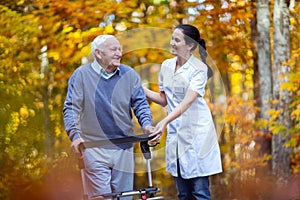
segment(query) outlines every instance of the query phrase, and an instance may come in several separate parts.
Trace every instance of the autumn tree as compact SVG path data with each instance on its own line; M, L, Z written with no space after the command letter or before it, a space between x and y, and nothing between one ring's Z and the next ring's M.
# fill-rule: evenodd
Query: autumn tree
M38 39L41 33L38 27L37 21L33 15L23 15L4 6L0 6L0 22L1 26L0 33L0 92L1 97L0 106L2 111L0 118L1 124L0 143L1 153L0 157L1 169L0 175L1 179L0 190L0 199L7 199L9 194L13 191L30 185L30 179L37 180L41 178L44 170L43 164L44 156L40 149L43 148L43 129L39 126L41 114L37 108L41 105L34 101L37 97L35 94L35 87L40 80L39 73L39 69L40 61L38 57L40 53L40 46ZM34 133L32 135L27 133Z
M291 128L290 111L289 106L291 102L291 93L287 89L282 90L282 84L286 83L290 74L290 66L285 64L290 58L290 41L289 24L290 16L288 7L286 1L282 0L274 0L274 12L273 16L274 28L274 48L273 80L273 100L275 100L275 109L280 112L277 117L278 117L277 124L272 127L273 136L272 141L272 165L273 173L278 176L282 178L287 178L290 174L290 149L287 145L290 138L289 131Z
M290 26L291 56L289 61L285 64L290 66L291 72L290 70L290 75L287 80L290 80L282 85L282 89L286 89L291 92L292 96L291 104L290 104L289 108L291 112L292 127L289 132L290 134L290 140L288 144L290 148L291 152L291 169L294 175L300 172L300 154L299 156L300 142L299 127L300 121L300 100L299 102L300 89L300 44L296 42L300 36L300 28L299 21L300 17L299 13L300 9L299 5L296 4L295 1L290 1L289 9L291 17L290 20Z
M259 81L258 86L259 90L259 94L257 100L261 110L258 119L260 118L265 122L269 120L269 116L267 112L270 108L270 103L272 92L271 67L270 32L271 25L270 24L270 9L269 4L270 4L269 0L258 0L256 3L256 8L257 8L256 12L257 30L258 35L257 42L256 46L258 55L257 57L258 61L258 75L257 77ZM268 126L264 125L262 128L262 133L257 140L260 145L260 151L262 156L265 154L271 155L271 145L270 132Z

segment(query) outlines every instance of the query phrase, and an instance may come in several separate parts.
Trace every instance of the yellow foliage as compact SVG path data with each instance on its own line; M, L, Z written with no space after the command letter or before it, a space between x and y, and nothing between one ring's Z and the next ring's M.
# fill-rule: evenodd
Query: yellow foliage
M19 71L17 70L19 69L15 66L13 66L12 70L15 72Z
M48 56L50 58L52 58L56 61L60 59L60 53L58 52L53 51L49 51Z
M64 27L62 31L62 33L67 33L71 32L74 28L71 26L67 26L69 27Z
M17 112L12 112L10 118L9 122L6 125L6 131L8 134L6 138L8 138L17 131L20 124L19 113Z
M280 110L276 110L272 109L268 111L267 111L266 115L267 114L270 116L272 116L270 117L275 119L280 116L281 112L283 111Z
M244 76L240 73L232 73L231 79L232 91L235 94L239 94L241 93L241 89L243 88L241 88L242 76Z
M25 119L27 119L29 116L29 111L26 106L22 106L19 111L21 117Z
M114 28L110 25L108 26L106 26L104 30L104 33L107 34L113 34L114 32Z
M90 47L91 46L87 45L83 47L80 52L81 52L80 55L83 56L88 56L90 53Z
M85 45L81 42L79 44L78 42L77 48L80 49Z
M291 116L298 119L299 121L300 119L300 109L298 109L300 108L296 109L291 112Z
M247 56L252 57L253 57L253 52L249 49L247 52Z
M17 5L23 5L25 1L26 0L19 0L17 3Z
M81 38L81 32L82 31L78 30L77 31L73 33L73 37L74 39L78 39Z
M35 111L32 109L28 109L29 113L30 118L31 117L35 117Z

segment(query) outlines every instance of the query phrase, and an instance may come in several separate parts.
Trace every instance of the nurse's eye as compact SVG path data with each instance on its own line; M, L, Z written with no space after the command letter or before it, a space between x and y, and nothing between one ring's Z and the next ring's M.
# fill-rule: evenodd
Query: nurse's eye
M172 36L171 41L173 41L177 43L181 42L182 41L178 38L173 37Z

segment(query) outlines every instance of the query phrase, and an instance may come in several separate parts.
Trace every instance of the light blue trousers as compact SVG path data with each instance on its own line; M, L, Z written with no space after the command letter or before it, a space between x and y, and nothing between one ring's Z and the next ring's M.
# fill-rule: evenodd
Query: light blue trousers
M90 198L94 198L99 196L102 194L124 191L133 190L134 170L134 155L133 148L125 149L127 150L119 149L91 148L88 148L83 152L85 166L85 170L84 176L86 192ZM123 197L122 200L127 200L132 199L132 197Z

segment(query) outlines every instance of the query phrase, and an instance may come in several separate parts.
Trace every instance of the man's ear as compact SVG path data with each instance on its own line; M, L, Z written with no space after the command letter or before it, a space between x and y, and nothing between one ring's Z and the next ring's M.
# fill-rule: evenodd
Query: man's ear
M99 49L95 49L95 56L99 59L103 58L102 57L102 54L100 50Z

